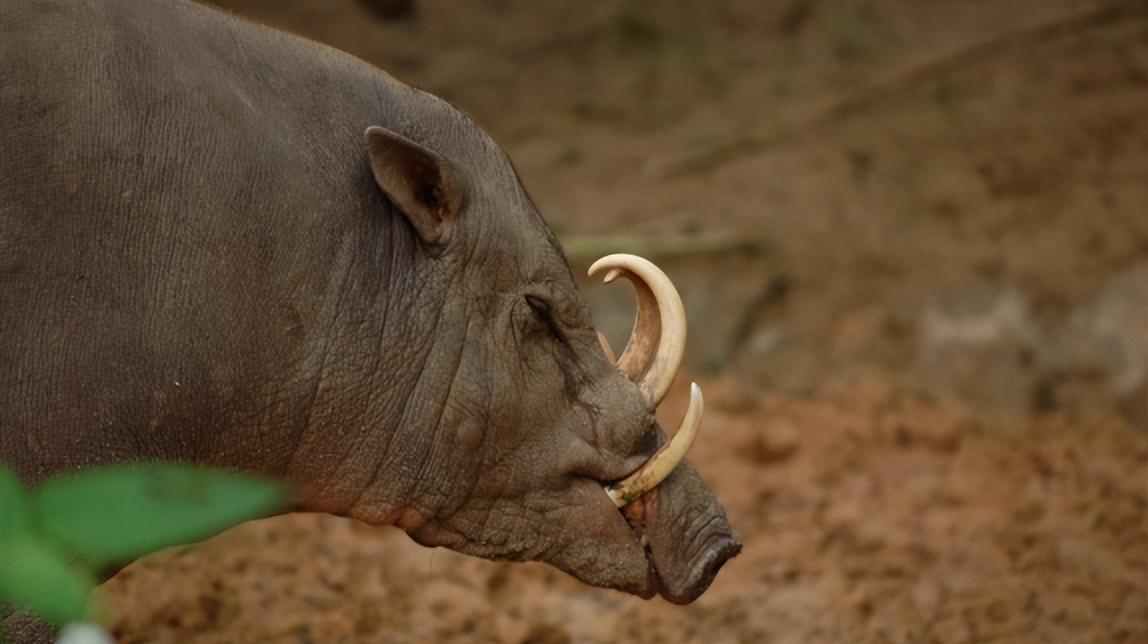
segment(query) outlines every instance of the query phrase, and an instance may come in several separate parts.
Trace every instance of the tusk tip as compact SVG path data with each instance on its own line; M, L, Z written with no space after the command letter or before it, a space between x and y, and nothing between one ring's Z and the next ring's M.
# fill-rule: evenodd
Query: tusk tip
M611 262L612 256L606 256L599 259L592 263L587 272L587 276L592 276L604 267L608 266Z
M609 284L623 274L623 267L618 265L619 260L623 258L632 257L627 255L616 254L603 257L594 262L589 268L586 275L592 277L599 271L604 268L610 268L603 279L603 282Z

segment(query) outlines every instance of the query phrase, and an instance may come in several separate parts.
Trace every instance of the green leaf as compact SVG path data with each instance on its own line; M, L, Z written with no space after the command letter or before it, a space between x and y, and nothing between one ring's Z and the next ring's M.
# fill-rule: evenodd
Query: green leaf
M13 538L0 544L0 597L7 603L30 610L49 622L60 624L85 618L90 591L95 586L91 576L73 567L64 556L47 545L25 536Z
M128 464L88 470L50 480L34 492L33 507L41 530L93 564L126 562L162 548L203 539L245 520L265 515L283 503L286 495L282 484L221 470L177 464Z
M27 491L19 477L8 467L4 463L0 463L0 543L26 531L30 522L28 506L28 496Z

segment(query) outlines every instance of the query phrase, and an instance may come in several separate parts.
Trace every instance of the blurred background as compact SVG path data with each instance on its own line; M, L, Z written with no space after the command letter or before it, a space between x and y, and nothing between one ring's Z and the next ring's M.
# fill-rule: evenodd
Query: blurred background
M634 252L656 260L679 286L691 320L687 367L663 413L664 425L677 426L688 378L700 380L711 404L693 462L722 499L747 546L700 601L684 608L586 587L545 566L491 563L420 548L400 533L325 517L287 517L240 527L199 548L161 555L133 565L108 585L124 642L779 642L809 644L848 642L1148 642L1148 5L1139 0L835 0L582 0L217 0L225 9L348 51L468 111L507 150L548 223L560 235L576 274L608 252ZM628 287L585 283L583 289L616 349L624 344L634 312Z

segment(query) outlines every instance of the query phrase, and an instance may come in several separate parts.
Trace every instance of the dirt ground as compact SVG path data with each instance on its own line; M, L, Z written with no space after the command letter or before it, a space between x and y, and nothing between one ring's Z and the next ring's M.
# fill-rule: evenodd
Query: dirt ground
M914 396L880 379L864 378L802 399L743 390L729 383L709 382L713 409L693 461L724 503L746 546L699 601L685 608L588 587L542 564L494 563L419 547L398 530L373 528L330 517L299 515L246 525L184 552L163 554L131 566L106 586L119 617L115 630L121 642L700 642L836 643L843 642L1144 642L1148 636L1148 490L1148 437L1118 420L1074 421L1056 415L1030 420L980 414L961 404Z
M487 562L417 546L398 531L319 516L289 516L242 526L201 545L137 561L104 587L121 642L769 642L803 644L862 642L1148 642L1148 34L1148 12L1140 1L1008 0L990 3L853 0L595 2L419 0L414 18L382 23L352 0L221 1L236 12L339 46L454 102L474 115L506 147L548 221L570 245L576 270L594 258L575 238L599 250L629 250L601 235L637 235L681 287L691 321L689 369L707 392L707 419L691 460L724 503L746 546L699 601L685 608L589 588L544 565ZM601 289L585 285L601 324L620 344L630 313ZM701 233L744 242L705 253L656 250L666 236ZM671 427L680 416L686 379L681 377L662 414Z

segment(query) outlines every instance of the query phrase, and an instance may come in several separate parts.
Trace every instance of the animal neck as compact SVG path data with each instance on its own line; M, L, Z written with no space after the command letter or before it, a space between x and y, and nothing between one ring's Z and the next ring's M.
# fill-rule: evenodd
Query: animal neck
M386 233L391 242L365 255L370 266L357 265L335 296L337 313L327 334L328 342L312 360L318 366L313 381L307 423L282 473L297 486L299 509L346 515L374 524L404 524L436 509L428 500L427 481L446 479L445 473L435 471L435 449L456 366L462 353L465 326L450 323L456 310L449 292L451 284L434 273L439 267L408 236L410 231L393 229Z

